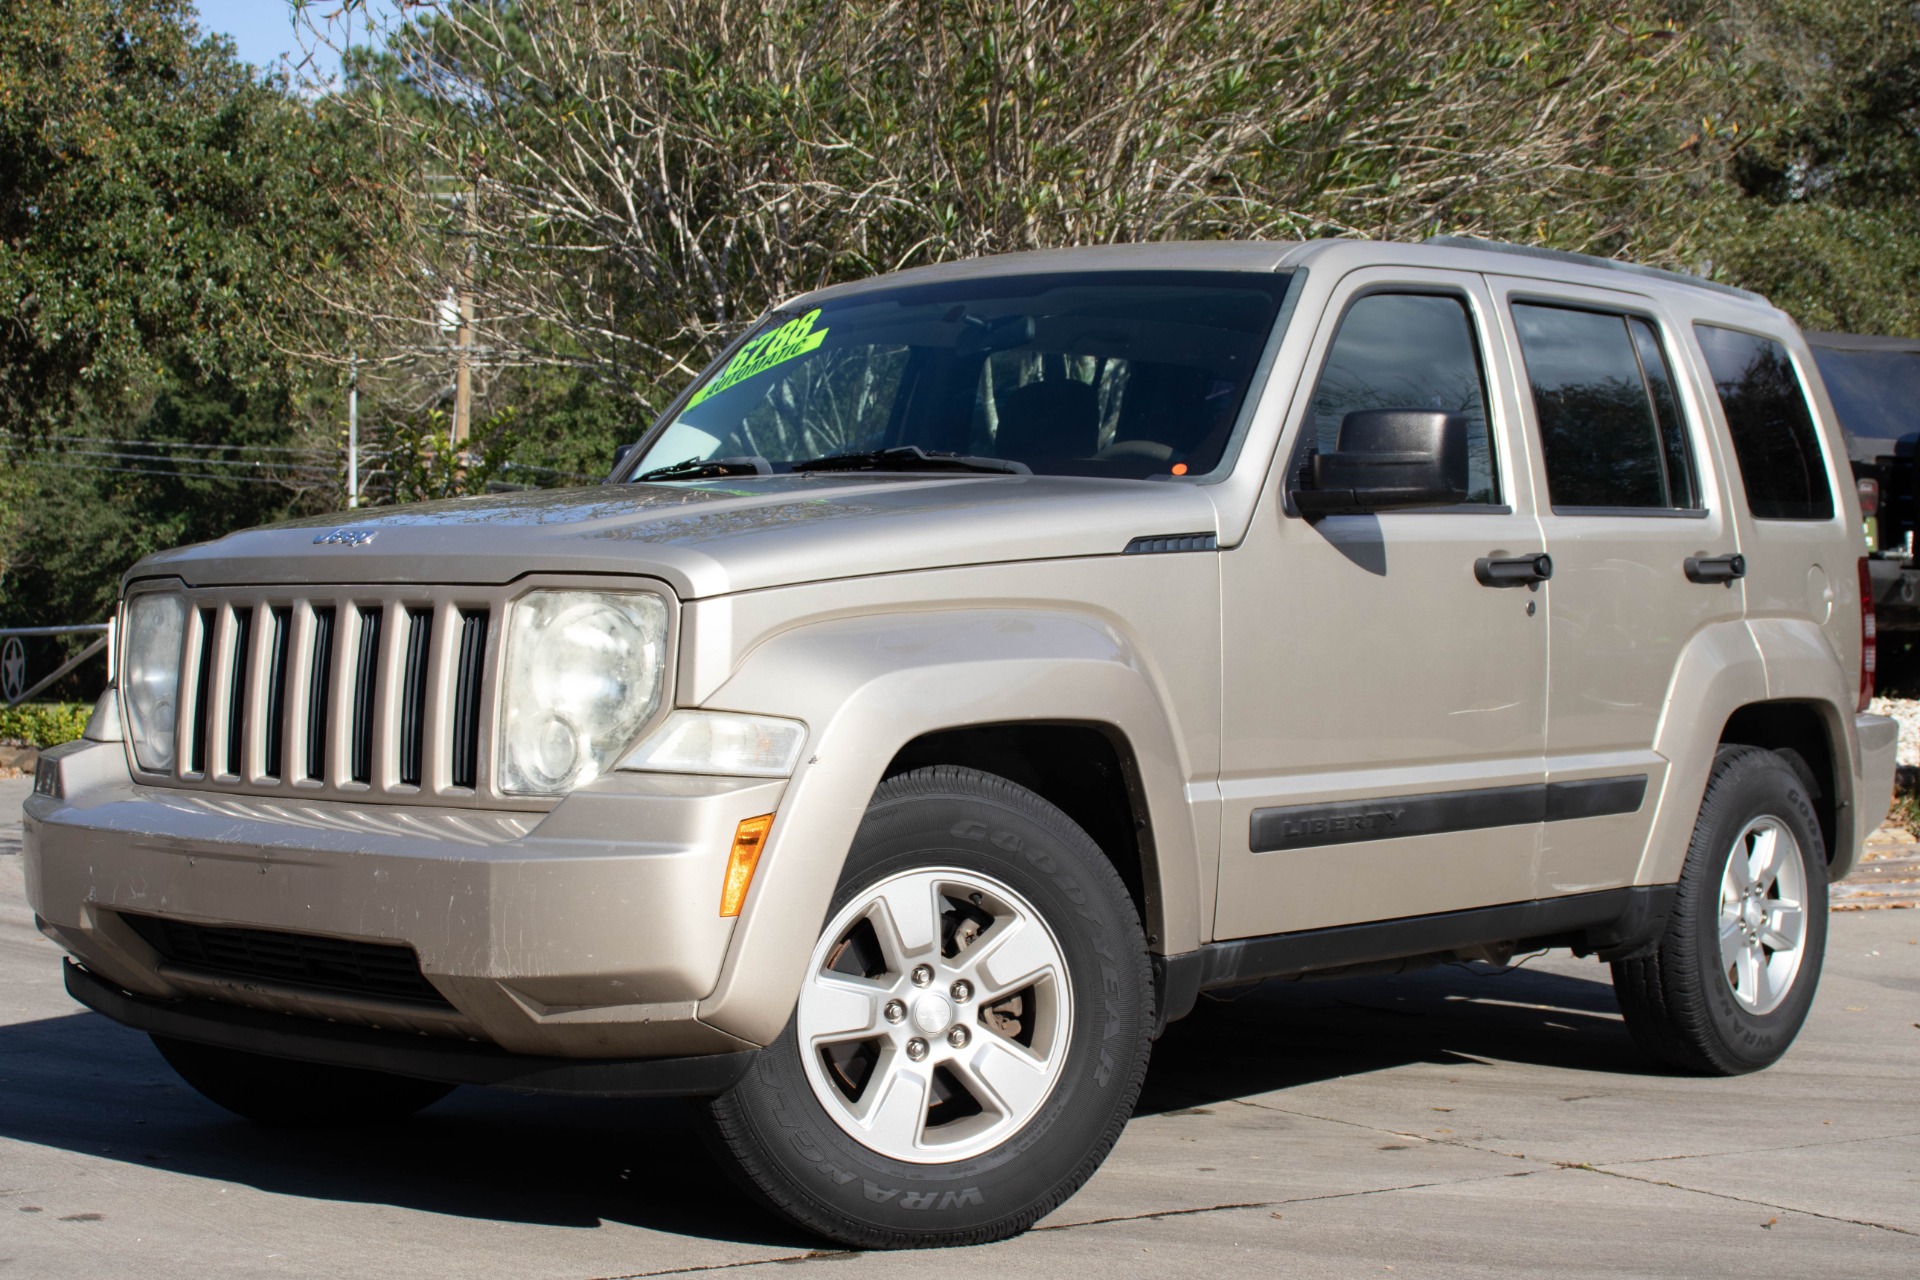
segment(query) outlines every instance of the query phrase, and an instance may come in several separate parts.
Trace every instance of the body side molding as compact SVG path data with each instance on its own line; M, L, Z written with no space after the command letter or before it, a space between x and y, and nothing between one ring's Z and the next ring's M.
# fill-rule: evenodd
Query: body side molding
M1636 812L1644 801L1648 776L1636 775L1256 809L1250 818L1250 851L1257 853L1536 823L1571 820Z

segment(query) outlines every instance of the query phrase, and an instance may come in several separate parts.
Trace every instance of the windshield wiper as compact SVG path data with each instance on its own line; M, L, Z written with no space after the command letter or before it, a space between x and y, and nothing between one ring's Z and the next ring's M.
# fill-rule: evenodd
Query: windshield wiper
M756 475L770 475L774 471L765 458L757 456L736 456L732 457L706 459L690 458L671 465L655 468L631 477L629 483L657 480L698 478L749 474Z
M914 444L883 449L839 454L794 463L791 469L797 472L843 470L959 471L1029 475L1032 469L1017 461L940 451L927 452Z

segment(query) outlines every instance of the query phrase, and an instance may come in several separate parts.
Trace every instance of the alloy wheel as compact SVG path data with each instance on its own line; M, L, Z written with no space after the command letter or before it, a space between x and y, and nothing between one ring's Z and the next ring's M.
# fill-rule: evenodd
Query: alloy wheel
M1015 1133L1042 1108L1062 1074L1074 1014L1067 966L1058 940L1041 915L1013 888L977 872L935 867L900 873L864 890L834 916L815 949L796 1012L798 1045L813 1092L834 1122L869 1150L906 1163L946 1163L983 1153Z

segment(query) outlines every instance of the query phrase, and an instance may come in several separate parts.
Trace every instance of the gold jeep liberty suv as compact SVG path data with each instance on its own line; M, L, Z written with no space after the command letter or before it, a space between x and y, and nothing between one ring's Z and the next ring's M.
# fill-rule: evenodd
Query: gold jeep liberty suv
M460 499L265 527L144 559L124 579L116 678L82 740L44 756L25 818L28 894L80 1002L145 1033L194 1088L239 1114L275 1123L388 1123L462 1085L695 1099L720 1155L766 1205L829 1239L865 1247L974 1243L1022 1231L1086 1181L1129 1118L1155 1036L1209 987L1566 946L1610 964L1627 1024L1649 1055L1681 1072L1752 1072L1784 1053L1808 1013L1822 965L1828 883L1848 870L1890 801L1896 727L1865 712L1875 652L1858 504L1827 392L1794 323L1758 296L1678 275L1477 241L1425 243L1165 244L1018 255L913 270L809 293L767 315L685 391L598 487Z

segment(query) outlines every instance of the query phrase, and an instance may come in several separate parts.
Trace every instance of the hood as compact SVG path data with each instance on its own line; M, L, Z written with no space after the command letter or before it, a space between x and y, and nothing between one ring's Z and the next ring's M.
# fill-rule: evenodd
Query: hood
M193 586L283 583L505 583L531 572L637 574L661 578L685 599L819 580L1008 561L1120 554L1133 538L1217 531L1217 515L1208 494L1198 485L1070 477L975 475L906 478L876 473L817 473L660 484L623 484L473 497L303 519L246 531L146 558L128 577L178 576Z

